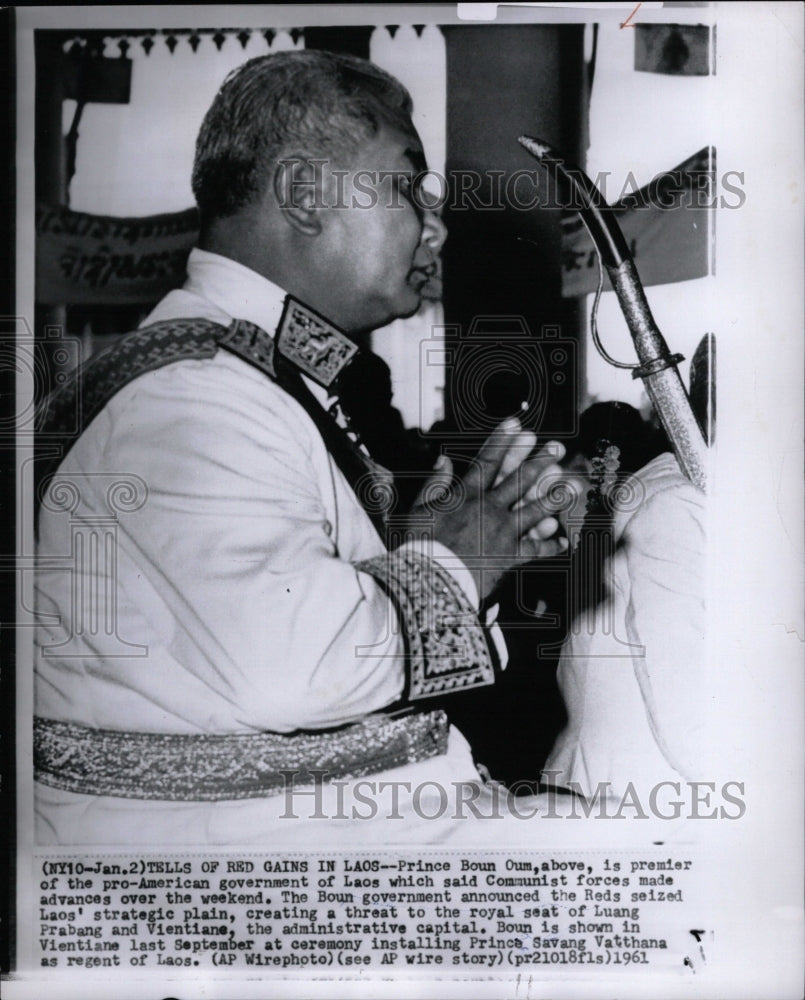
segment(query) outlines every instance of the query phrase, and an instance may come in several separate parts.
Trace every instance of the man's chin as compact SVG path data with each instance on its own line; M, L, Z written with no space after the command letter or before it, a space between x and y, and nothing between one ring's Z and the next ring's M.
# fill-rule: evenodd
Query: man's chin
M422 306L423 298L420 292L414 292L412 296L412 301L410 307L404 311L399 313L399 318L408 318L416 314Z
M390 308L386 319L379 322L375 325L374 329L379 329L389 325L399 319L405 319L409 318L417 313L422 305L422 296L420 292L413 288L408 288L406 293Z
M411 289L410 304L406 311L400 314L401 318L404 319L417 313L418 313L422 303L422 289Z
M358 335L368 333L388 326L399 319L406 319L416 314L422 305L423 299L421 291L408 284L395 300L387 299L371 319L367 316L360 326L356 325L352 327L351 333Z

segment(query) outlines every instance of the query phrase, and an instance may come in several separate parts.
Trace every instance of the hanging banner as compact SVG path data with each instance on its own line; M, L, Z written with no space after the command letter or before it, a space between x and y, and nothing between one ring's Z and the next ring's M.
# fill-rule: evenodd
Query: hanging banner
M618 194L622 195L613 206L644 285L674 283L704 276L710 273L713 243L712 223L707 214L715 204L715 149L705 147L676 167L656 176L649 184L638 190L630 173ZM598 259L591 239L577 212L568 212L562 221L562 296L571 297L594 293L598 282ZM725 189L737 208L743 193L737 188L727 188L725 178ZM603 287L610 290L611 286L605 274ZM732 207L724 200L721 207Z
M39 205L37 209L36 228L36 298L39 303L48 305L73 304L151 304L184 281L187 258L198 237L198 214L195 208L176 213L130 218L102 216L72 211L68 207Z

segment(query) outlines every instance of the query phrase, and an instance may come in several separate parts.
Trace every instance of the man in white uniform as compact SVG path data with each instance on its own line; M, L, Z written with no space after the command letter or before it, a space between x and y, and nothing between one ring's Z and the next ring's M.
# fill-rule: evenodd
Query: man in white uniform
M62 462L45 474L40 508L35 750L38 839L45 843L323 843L330 835L386 842L439 842L461 834L453 801L439 813L443 789L465 784L471 796L488 795L463 738L426 699L494 681L495 644L476 612L505 570L529 558L557 553L556 522L539 499L542 484L557 471L546 453L520 464L535 441L513 421L499 428L461 484L452 483L450 463L443 459L429 485L443 501L419 506L406 521L383 523L382 501L387 482L347 433L337 405L337 379L364 333L416 311L446 231L410 183L426 165L404 88L364 61L298 51L253 60L227 79L206 118L198 140L193 184L201 215L200 245L190 256L186 286L168 295L142 327L50 401L46 429L62 443ZM389 804L353 809L360 779L398 783L389 823ZM68 437L77 400L84 415L81 435Z

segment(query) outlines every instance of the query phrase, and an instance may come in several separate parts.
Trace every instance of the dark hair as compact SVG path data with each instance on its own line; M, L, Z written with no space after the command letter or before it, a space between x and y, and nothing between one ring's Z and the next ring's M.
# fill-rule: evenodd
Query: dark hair
M580 453L589 459L595 458L603 448L613 444L619 448L619 470L621 474L632 474L669 447L663 433L654 430L634 407L619 401L608 401L591 405L581 416L578 436L568 444L568 454Z
M349 156L359 144L374 135L383 122L410 132L412 103L409 93L397 80L371 63L355 57L320 51L305 50L282 52L252 59L228 75L206 115L197 140L192 185L203 225L214 218L231 215L257 198L265 188L278 157L293 144L314 155Z

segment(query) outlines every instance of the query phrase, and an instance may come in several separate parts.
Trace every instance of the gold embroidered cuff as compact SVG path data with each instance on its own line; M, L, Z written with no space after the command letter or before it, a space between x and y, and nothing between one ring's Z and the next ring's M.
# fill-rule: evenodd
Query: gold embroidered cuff
M355 568L374 577L388 593L396 608L404 635L407 685L406 698L412 701L493 684L495 679L493 662L484 631L474 608L453 576L437 562L414 550L403 547L386 554L358 563Z

